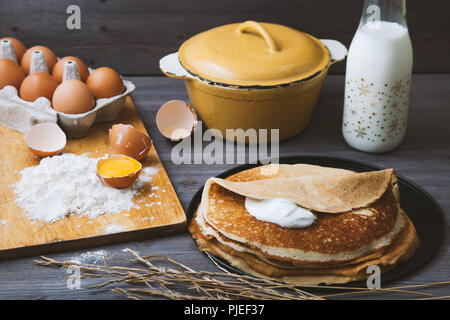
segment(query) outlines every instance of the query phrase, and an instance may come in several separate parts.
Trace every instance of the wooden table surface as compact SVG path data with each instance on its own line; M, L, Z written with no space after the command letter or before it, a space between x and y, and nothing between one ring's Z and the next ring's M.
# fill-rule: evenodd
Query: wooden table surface
M280 144L280 156L297 155L325 155L365 161L384 167L393 167L399 173L420 185L439 203L445 216L447 230L450 226L450 90L450 74L424 74L413 76L410 115L407 134L402 145L394 152L376 155L362 153L352 149L344 141L340 131L343 103L344 79L342 75L330 75L325 82L316 112L310 126L301 134ZM155 124L156 112L161 104L172 99L187 99L183 81L161 77L129 77L137 86L133 98L184 208L186 210L192 197L208 178L234 166L232 165L176 165L171 162L171 151L174 144L164 139L159 133ZM32 261L38 257L28 257L14 260L0 262L0 299L123 299L122 295L111 292L109 287L94 290L85 288L98 280L82 279L80 290L68 290L66 284L66 271L61 269L38 266ZM130 248L144 254L163 254L175 259L194 269L216 271L217 269L197 248L188 231L178 234L152 239L48 255L59 260L81 259L90 262L96 262L91 254L96 252L119 257L130 257L124 248ZM446 235L442 248L434 258L422 268L400 280L388 284L388 286L400 286L450 280L450 259L449 237ZM360 294L352 298L406 298L403 294ZM440 286L425 291L438 296L449 296L450 286Z

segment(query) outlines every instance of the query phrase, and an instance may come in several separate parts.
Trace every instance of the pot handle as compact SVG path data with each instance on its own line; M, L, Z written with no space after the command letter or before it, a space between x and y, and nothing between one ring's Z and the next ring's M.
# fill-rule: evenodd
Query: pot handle
M236 30L240 34L246 31L247 30L251 30L257 33L262 37L263 37L267 44L271 53L278 51L278 47L275 41L267 30L261 25L258 22L254 21L244 21L246 22L240 24Z
M341 43L339 41L327 39L320 39L320 40L328 49L330 53L331 60L330 64L334 64L335 63L343 60L346 58L348 51L346 47Z
M179 60L178 53L179 52L175 52L165 56L159 61L159 66L161 70L166 76L179 79L185 79L190 78L195 79L195 77L186 70L181 64Z

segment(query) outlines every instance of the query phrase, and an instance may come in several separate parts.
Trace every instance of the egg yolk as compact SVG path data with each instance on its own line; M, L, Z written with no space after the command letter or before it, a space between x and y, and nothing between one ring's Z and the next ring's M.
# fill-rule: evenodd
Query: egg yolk
M114 158L116 159L111 159L104 162L100 165L98 169L100 174L106 178L117 177L123 177L128 175L134 173L140 169L140 163L134 159L124 158Z

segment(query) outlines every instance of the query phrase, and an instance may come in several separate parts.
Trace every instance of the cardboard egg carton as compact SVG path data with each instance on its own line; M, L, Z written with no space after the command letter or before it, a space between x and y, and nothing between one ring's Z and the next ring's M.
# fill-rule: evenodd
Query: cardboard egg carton
M96 99L96 106L91 110L85 113L79 114L67 114L55 111L51 106L51 102L46 97L41 97L33 102L26 101L20 98L16 88L12 86L6 86L0 90L0 124L14 130L24 133L34 125L38 123L47 122L57 122L69 138L80 138L86 136L89 132L90 127L96 123L107 122L115 120L118 116L125 102L126 97L132 93L135 89L134 85L131 81L123 80L125 91L121 94L110 98ZM10 121L6 122L9 117Z
M18 91L14 86L6 86L0 90L0 125L24 133L34 125L38 123L47 122L57 122L69 138L80 138L87 135L91 126L97 123L113 121L118 117L127 97L135 90L135 85L130 81L122 79L125 89L124 93L108 98L96 99L96 103L94 108L87 112L79 114L69 114L56 111L52 108L51 101L44 97L40 97L33 102L26 101L20 98ZM48 67L41 65L46 62L37 55L34 63L32 62L32 70L37 71L45 72ZM66 78L79 79L76 63L75 61L75 71L70 69ZM89 68L90 74L94 69Z

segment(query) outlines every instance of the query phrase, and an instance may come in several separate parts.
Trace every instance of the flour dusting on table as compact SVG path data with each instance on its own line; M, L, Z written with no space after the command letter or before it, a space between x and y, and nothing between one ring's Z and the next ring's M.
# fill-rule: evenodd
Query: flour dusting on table
M108 255L107 251L103 250L97 250L95 251L91 251L85 252L77 256L73 257L69 260L77 263L88 264L95 264L104 263L104 258Z

